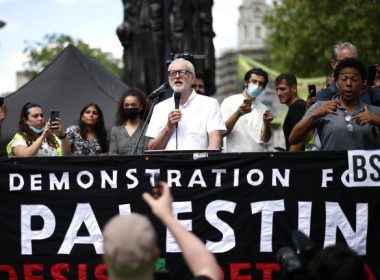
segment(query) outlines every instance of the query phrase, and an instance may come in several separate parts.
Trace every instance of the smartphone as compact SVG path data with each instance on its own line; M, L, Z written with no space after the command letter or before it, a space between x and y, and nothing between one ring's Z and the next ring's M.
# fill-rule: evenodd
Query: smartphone
M252 99L244 99L243 103L248 105L252 105Z
M0 97L0 107L3 106L4 102L4 97Z
M52 109L50 113L50 123L54 123L53 122L57 121L57 120L59 117L59 111L54 109ZM55 130L54 126L52 126L52 130Z
M150 193L155 199L156 199L161 196L162 192L161 187L159 183L159 174L157 173L151 174L145 173L145 184L146 192Z
M316 85L314 84L309 84L308 87L309 96L311 97L315 97L316 95Z
M374 84L375 79L376 75L376 66L374 65L369 65L368 68L367 77L367 81L366 85L369 86L373 86Z

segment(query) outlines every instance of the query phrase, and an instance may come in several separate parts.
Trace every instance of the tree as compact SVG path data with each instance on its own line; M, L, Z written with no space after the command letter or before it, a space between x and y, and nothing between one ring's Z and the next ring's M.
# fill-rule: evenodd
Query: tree
M98 48L92 48L80 39L74 39L68 35L62 34L46 34L40 42L27 42L27 46L23 51L27 56L29 60L26 63L26 72L31 78L35 76L52 62L63 50L67 45L71 44L78 48L80 51L96 60L117 77L121 77L122 69L122 64L121 60L114 57L112 53L108 52L104 52Z
M330 64L332 47L339 42L349 41L358 47L359 59L366 64L380 63L380 38L378 30L380 23L380 0L374 0L281 0L274 0L272 9L265 17L264 22L273 32L267 39L268 53L268 61L271 66L282 72L292 72L299 76L308 77L312 76L325 75L331 70Z

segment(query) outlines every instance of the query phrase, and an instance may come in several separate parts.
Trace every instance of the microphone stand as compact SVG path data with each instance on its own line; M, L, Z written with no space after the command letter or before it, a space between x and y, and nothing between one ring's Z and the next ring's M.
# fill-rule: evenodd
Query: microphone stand
M132 154L133 155L135 155L139 144L144 133L146 129L146 127L150 120L154 108L157 103L159 98L159 94L155 95L147 117L140 132L138 139L133 149Z

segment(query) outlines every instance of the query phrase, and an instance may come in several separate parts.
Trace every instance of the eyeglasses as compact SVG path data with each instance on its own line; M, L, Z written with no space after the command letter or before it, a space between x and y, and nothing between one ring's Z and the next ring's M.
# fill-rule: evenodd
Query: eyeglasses
M168 76L171 78L173 78L177 76L178 73L180 77L184 77L188 75L189 74L193 74L193 73L187 70L174 70L172 71L168 71Z

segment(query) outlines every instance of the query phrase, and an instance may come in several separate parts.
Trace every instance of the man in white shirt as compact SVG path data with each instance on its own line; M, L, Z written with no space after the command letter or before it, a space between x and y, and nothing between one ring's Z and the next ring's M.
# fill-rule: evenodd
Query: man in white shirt
M219 150L221 147L221 134L227 131L216 99L206 96L198 94L192 89L192 84L195 78L195 73L193 64L183 58L179 58L172 61L168 68L168 77L169 83L174 92L172 97L161 102L154 109L146 134L149 138L147 148L149 150L187 150L208 149ZM180 93L179 108L175 110L175 99L174 97L176 93Z
M256 100L257 96L262 93L268 81L268 74L260 68L253 68L246 73L244 77L244 88L242 93L230 96L224 99L221 105L221 110L227 129L225 136L225 143L224 152L264 152L265 148L264 144L270 140L271 136L271 132L270 123L273 119L273 113L263 104Z

